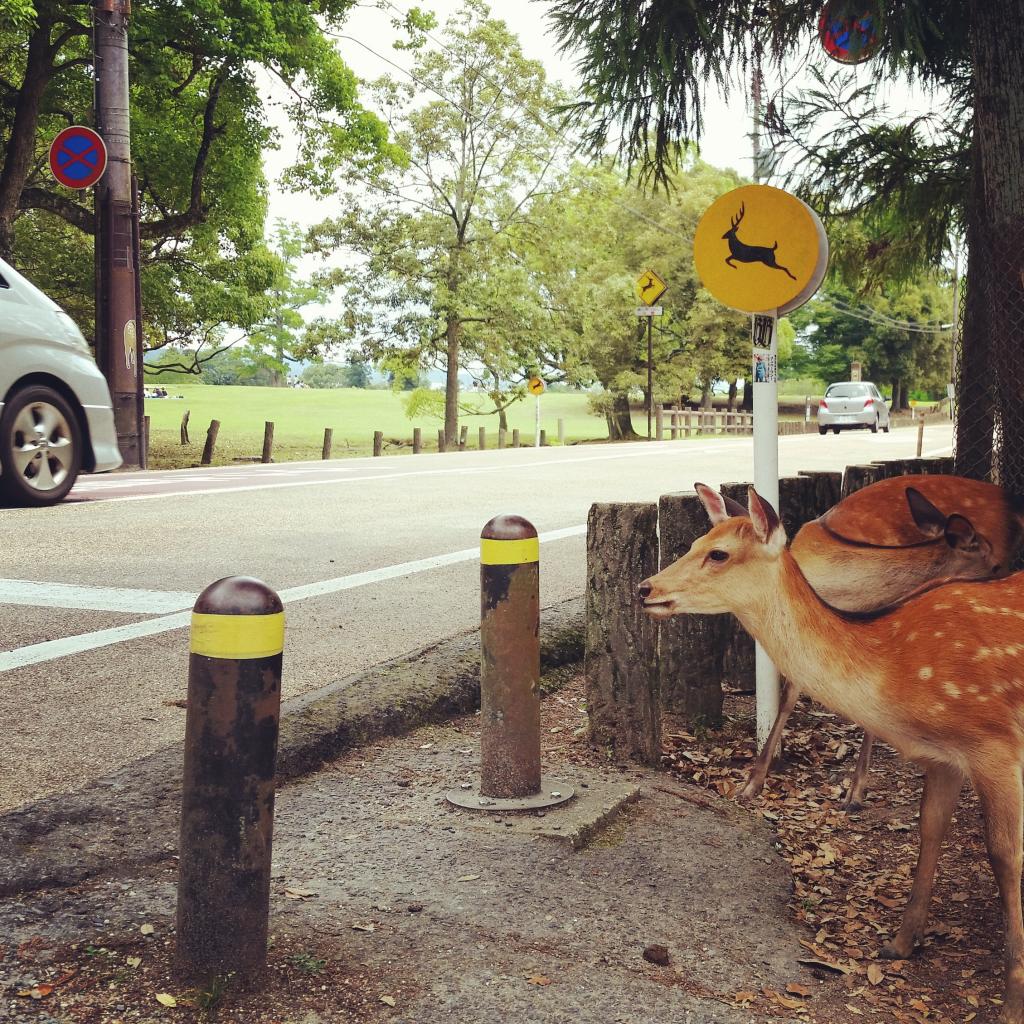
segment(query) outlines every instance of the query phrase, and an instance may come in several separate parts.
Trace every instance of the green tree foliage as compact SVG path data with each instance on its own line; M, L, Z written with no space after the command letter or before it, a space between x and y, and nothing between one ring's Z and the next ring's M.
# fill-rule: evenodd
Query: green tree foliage
M993 467L1002 485L1024 491L1024 417L1019 413L1024 386L1024 280L1018 270L1024 234L1024 52L1012 27L1024 18L1024 2L992 3L981 0L909 0L896 4L878 4L880 52L863 67L872 85L907 77L935 90L936 117L895 126L870 116L858 123L856 108L821 128L831 139L801 141L819 149L810 162L808 193L829 192L874 223L866 242L881 267L900 268L904 278L915 261L938 263L948 248L948 228L965 219L968 266L961 374L958 383L957 463L959 471L984 477ZM591 148L601 153L611 138L620 133L619 153L643 175L663 182L686 142L700 136L707 88L731 89L761 59L783 70L810 40L819 6L804 0L711 0L698 4L658 3L639 5L630 0L554 0L551 13L564 46L577 55L584 98L569 108L574 119L586 125ZM781 119L785 135L786 114L776 103L768 115ZM994 432L1001 442L992 465ZM826 103L843 115L843 103Z
M370 383L370 376L366 364L360 360L355 360L346 366L329 363L312 363L303 369L301 379L308 387L317 389L336 388L367 388Z
M522 302L521 275L503 263L504 235L523 220L531 199L546 188L558 143L546 121L556 95L546 82L542 65L524 58L518 41L503 22L491 18L482 0L468 0L460 14L445 27L440 47L416 37L411 81L382 77L370 90L406 160L400 166L341 176L340 213L313 231L314 245L324 252L340 249L358 257L358 264L338 271L334 277L348 310L345 339L361 344L366 356L393 369L441 366L447 373L445 425L447 437L457 436L459 405L458 369L483 359L496 393L525 371L517 346L532 328L535 312Z
M271 291L280 277L279 261L264 244L265 190L261 153L279 143L260 90L261 75L283 82L289 96L282 110L299 136L289 180L296 187L322 191L337 166L377 161L387 151L385 126L358 104L356 79L334 50L328 34L343 22L353 0L193 0L149 0L134 6L129 30L133 159L139 182L143 235L142 272L145 339L148 346L212 344L230 327L248 331L265 322L272 311ZM93 215L86 196L74 196L55 184L46 168L46 150L53 135L70 123L90 123L93 88L90 33L91 6L47 0L0 0L0 255L11 259L86 326L91 320Z

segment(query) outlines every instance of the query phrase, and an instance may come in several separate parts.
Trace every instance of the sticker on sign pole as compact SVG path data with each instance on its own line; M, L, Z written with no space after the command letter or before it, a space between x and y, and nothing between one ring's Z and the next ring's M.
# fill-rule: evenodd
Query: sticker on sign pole
M105 172L107 161L107 152L102 137L92 129L84 126L72 126L63 130L54 138L49 150L49 166L57 182L71 189L84 189L96 184Z

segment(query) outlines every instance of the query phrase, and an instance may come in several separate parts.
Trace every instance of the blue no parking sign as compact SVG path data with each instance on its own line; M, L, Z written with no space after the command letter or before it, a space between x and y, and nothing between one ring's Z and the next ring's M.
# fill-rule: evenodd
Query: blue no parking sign
M49 165L52 173L59 183L73 189L83 189L93 185L103 176L107 161L106 147L100 135L92 129L84 126L72 126L61 131L52 142L49 151Z

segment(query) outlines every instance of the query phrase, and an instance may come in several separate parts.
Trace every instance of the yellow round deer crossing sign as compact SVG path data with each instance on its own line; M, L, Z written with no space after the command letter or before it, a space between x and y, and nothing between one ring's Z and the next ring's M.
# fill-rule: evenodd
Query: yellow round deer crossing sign
M823 279L828 260L828 243L821 222L813 210L797 197L774 187L754 184L740 187L719 198L707 209L697 227L694 242L694 256L697 272L705 288L724 305L748 313L784 313L796 308L812 296Z

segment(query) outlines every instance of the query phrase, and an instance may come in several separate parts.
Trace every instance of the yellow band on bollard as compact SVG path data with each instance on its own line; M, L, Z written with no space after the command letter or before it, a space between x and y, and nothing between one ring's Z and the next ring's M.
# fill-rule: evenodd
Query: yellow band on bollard
M526 539L511 540L481 539L481 564L488 565L513 565L539 562L539 538L534 537Z
M198 613L192 613L190 652L204 656L223 659L245 660L269 657L283 652L285 619L284 612L262 615L229 615Z

